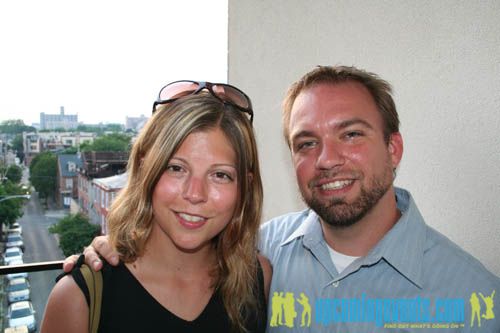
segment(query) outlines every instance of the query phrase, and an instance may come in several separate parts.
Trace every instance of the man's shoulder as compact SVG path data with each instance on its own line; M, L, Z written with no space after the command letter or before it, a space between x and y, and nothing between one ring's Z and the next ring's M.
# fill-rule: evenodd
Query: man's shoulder
M262 254L272 260L273 257L277 252L278 247L290 237L302 224L309 215L310 210L306 209L305 210L286 214L276 217L262 224L260 229L259 248Z
M447 274L454 279L459 276L462 283L487 284L500 287L500 278L491 272L476 258L440 232L428 226L427 231L427 240L426 249L424 253L424 261L426 265L425 269L429 271L439 271L442 279L446 279Z
M260 230L261 238L267 238L268 241L274 241L278 239L285 240L300 226L310 213L310 210L306 209L301 211L289 213L276 217L262 224Z

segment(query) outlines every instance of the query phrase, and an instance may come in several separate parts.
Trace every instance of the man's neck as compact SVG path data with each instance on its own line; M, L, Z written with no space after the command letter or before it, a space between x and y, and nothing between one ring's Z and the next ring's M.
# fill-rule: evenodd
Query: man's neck
M349 256L364 256L381 240L400 218L401 214L397 207L395 192L392 186L373 208L360 220L354 224L348 227L335 227L321 221L324 236L328 245L336 251Z

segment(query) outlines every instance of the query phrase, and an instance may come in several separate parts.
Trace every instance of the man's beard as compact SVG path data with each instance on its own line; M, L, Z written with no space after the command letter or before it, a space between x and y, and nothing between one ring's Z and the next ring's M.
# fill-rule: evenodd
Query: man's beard
M388 175L387 169L382 175L373 178L368 186L362 186L358 197L352 203L348 203L342 198L334 198L325 202L320 200L313 191L311 197L306 197L302 191L302 196L307 205L314 211L315 211L322 220L329 225L335 227L348 227L353 225L364 217L379 201L387 192L392 185L392 172Z

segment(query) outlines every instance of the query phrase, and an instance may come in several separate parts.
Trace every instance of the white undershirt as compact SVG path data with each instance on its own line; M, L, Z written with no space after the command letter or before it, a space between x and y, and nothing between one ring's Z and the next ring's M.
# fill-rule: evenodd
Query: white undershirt
M360 257L357 256L351 256L345 255L334 250L329 246L328 245L329 253L334 265L336 268L339 274L356 259Z

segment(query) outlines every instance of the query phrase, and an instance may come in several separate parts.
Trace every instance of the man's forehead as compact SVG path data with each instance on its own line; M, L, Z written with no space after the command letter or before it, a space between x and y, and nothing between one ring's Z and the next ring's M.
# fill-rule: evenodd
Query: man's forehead
M383 121L376 104L368 89L358 82L350 81L335 84L329 83L323 83L314 85L303 90L297 97L291 111L289 139L292 141L298 137L309 136L315 133L317 134L324 130L331 131L341 130L352 125L361 125L368 129L383 132Z
M348 103L361 99L375 103L371 94L367 88L361 83L354 81L346 81L337 83L325 82L317 83L303 89L297 96L293 105L306 103L315 100L318 102L327 102L327 101L339 103Z
M368 89L358 82L348 82L334 84L330 83L320 83L304 89L300 93L295 100L291 110L291 123L303 118L307 118L318 121L321 119L325 120L333 116L342 116L349 118L355 115L359 117L362 115L368 115L372 112L378 113L377 107L373 98Z

